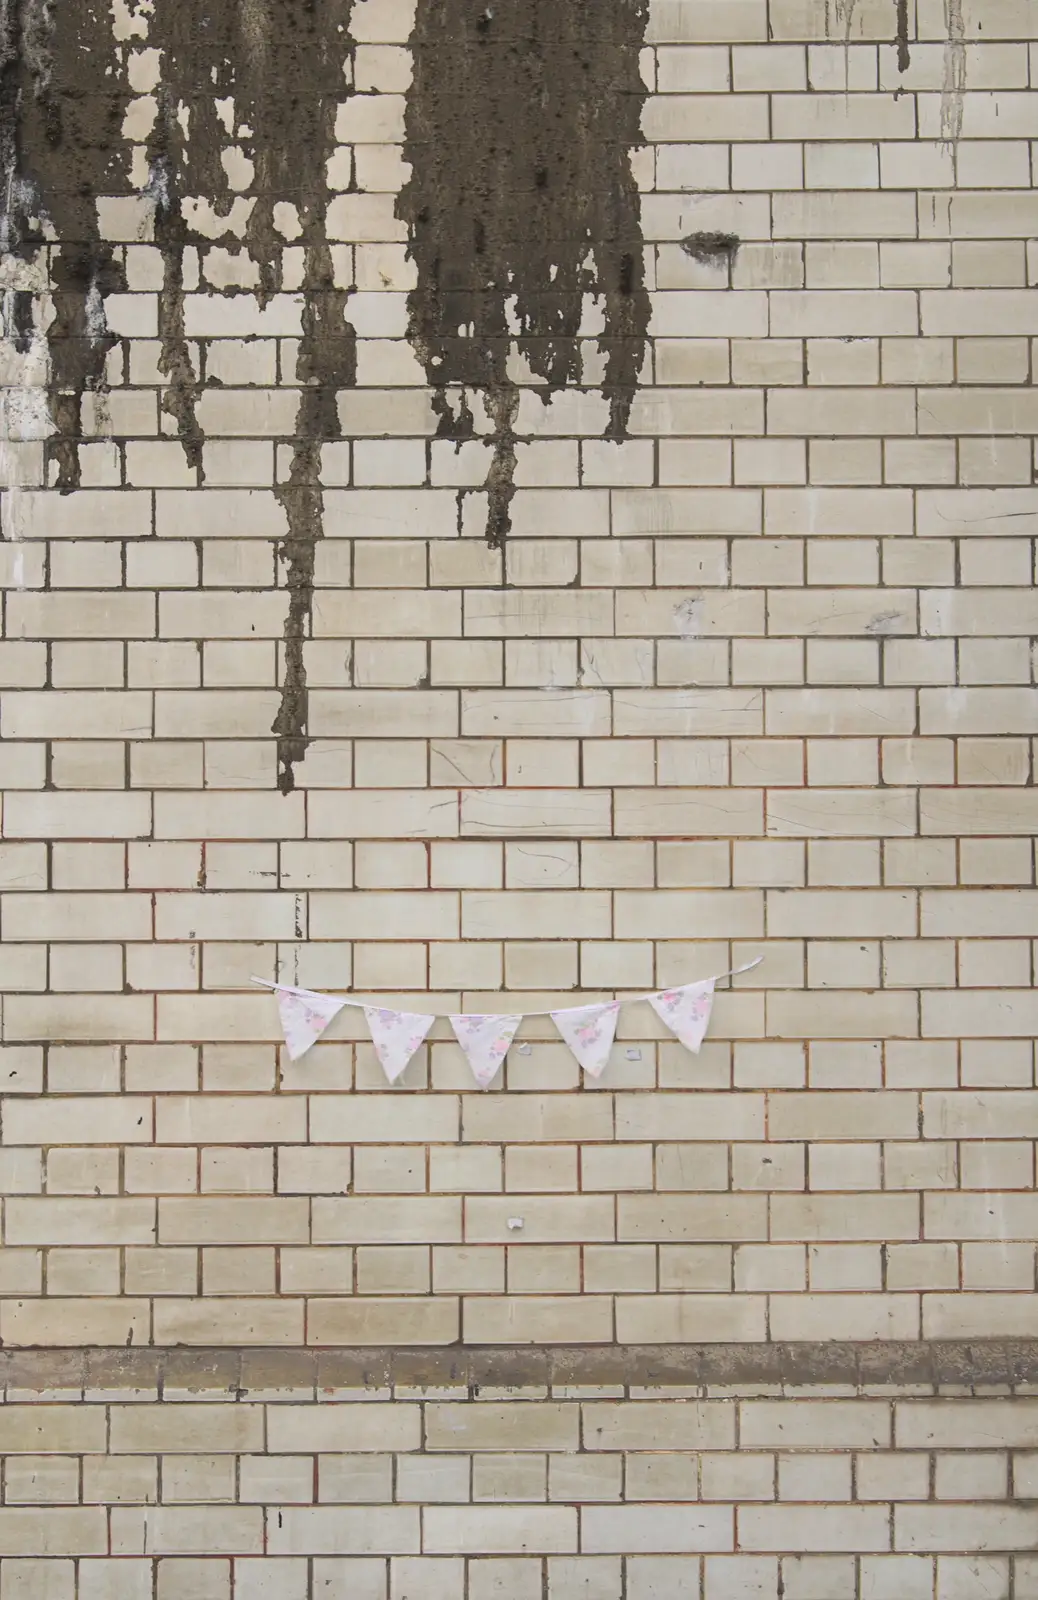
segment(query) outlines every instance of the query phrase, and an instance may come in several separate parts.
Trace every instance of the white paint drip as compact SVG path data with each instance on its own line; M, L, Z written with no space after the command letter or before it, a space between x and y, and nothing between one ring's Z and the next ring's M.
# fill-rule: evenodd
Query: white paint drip
M96 348L107 340L108 328L103 299L95 277L92 281L84 303L84 311L88 336L92 345Z
M850 86L850 48L851 36L857 0L835 0L835 21L843 27L844 63L845 77L845 94L849 94ZM828 33L828 7L827 9L827 29Z
M702 596L688 596L674 607L674 627L679 636L686 639L697 637L701 630L701 616L703 605Z
M942 143L945 149L950 150L957 163L957 145L962 132L967 67L962 0L944 0L944 5L947 39L944 49L942 94L940 111Z
M5 385L0 391L0 484L6 485L3 538L16 541L21 537L20 487L35 484L43 474L39 453L21 448L49 438L55 431L48 400L50 365L46 329L53 317L53 302L48 291L47 274L42 258L26 260L8 256L0 261L0 290L3 296L4 334L0 350ZM19 349L9 335L13 317L13 296L18 292L33 294L33 328L27 349ZM15 555L11 580L16 588L24 587L24 557L20 551Z

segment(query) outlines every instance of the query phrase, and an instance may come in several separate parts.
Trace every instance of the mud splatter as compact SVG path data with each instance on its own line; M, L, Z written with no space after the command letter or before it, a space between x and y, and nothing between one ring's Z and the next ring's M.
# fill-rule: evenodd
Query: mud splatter
M940 112L942 144L951 151L957 161L957 148L962 130L967 68L965 31L961 0L944 0L944 7L947 38L944 50L942 90Z
M409 297L409 337L433 387L441 437L457 437L452 397L460 390L481 391L492 423L487 539L499 546L509 532L516 457L517 356L542 383L541 399L584 379L580 333L585 295L601 300L605 326L598 341L604 364L601 387L611 409L606 437L623 439L644 354L649 315L637 190L629 153L641 143L640 118L646 92L638 70L648 11L647 0L529 0L521 7L484 0L419 0L412 42L415 73L406 111L405 154L413 173L398 199L397 215L406 222L419 281Z
M113 52L110 15L104 0L61 0L59 12L56 0L4 0L0 7L0 176L4 189L0 244L5 252L29 262L49 238L59 241L51 250L52 316L46 335L49 352L48 406L55 431L46 444L47 459L56 467L56 486L65 493L79 486L83 398L89 391L104 393L107 356L119 340L108 330L104 313L104 297L125 287L123 267L114 249L100 238L95 196L125 192L127 181L121 124L130 95ZM31 303L15 310L14 341L31 335Z
M896 28L897 62L899 73L903 74L910 68L911 58L909 42L909 0L896 0Z
M278 736L279 788L286 794L295 786L294 768L307 748L308 697L304 653L310 630L316 541L322 536L321 447L340 435L336 391L356 382L355 335L347 320L347 291L336 285L332 251L326 237L327 163L334 150L336 106L346 97L350 0L176 0L156 8L149 41L163 53L158 115L149 146L156 214L156 239L165 263L160 309L161 369L169 379L163 407L174 419L187 458L201 473L204 439L196 413L206 376L195 368L185 330L185 259L188 246L225 245L232 250L244 248L258 270L257 298L262 306L289 286L301 289L303 308L296 376L301 388L288 478L275 491L286 512L289 532L280 549L288 592L281 705L271 730ZM287 277L288 241L303 255L301 280ZM201 198L210 203L202 237L195 209Z
M741 243L739 236L730 233L704 231L691 234L681 241L681 247L684 253L699 264L716 266L729 271L737 256Z

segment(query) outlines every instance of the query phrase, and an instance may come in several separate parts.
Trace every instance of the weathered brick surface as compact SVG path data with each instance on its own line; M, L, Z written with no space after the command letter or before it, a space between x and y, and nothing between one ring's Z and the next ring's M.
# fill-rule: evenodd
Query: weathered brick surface
M119 1395L70 1387L71 1404L9 1386L3 1433L5 1507L0 1510L0 1580L15 1596L91 1600L160 1594L228 1600L232 1593L314 1600L328 1592L373 1600L410 1596L476 1600L493 1595L620 1600L621 1594L714 1600L824 1595L834 1600L1032 1593L1035 1514L1029 1503L1037 1473L1032 1402L1003 1385L999 1397L971 1398L958 1387L831 1384L815 1399L777 1383L656 1385L651 1393L621 1384L521 1385L484 1397L435 1386L323 1387L270 1356L267 1375L278 1390L231 1393L221 1378L196 1372L192 1399L143 1385ZM105 1367L110 1386L121 1365L117 1355Z

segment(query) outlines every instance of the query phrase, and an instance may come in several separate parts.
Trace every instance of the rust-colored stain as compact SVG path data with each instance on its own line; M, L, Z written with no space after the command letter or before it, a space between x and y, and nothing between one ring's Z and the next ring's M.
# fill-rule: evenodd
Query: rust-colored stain
M104 0L60 0L60 21L58 0L4 0L0 5L0 175L3 186L1 229L4 251L28 259L45 243L47 221L59 239L51 260L53 315L47 334L50 362L48 402L56 433L47 442L47 460L54 466L56 486L65 493L80 485L79 445L84 395L104 391L107 356L118 341L106 328L103 297L125 287L123 270L112 246L100 238L95 196L126 191L125 150L119 135L130 92L114 58L110 12ZM31 303L13 306L14 342L27 339L32 327Z
M581 320L586 294L602 301L605 327L597 342L605 363L601 387L611 406L607 437L623 438L644 355L650 310L637 191L629 154L641 142L640 119L646 92L638 68L649 9L645 0L420 0L412 40L414 79L407 106L405 153L413 172L398 201L398 214L407 224L419 282L409 298L411 342L435 391L441 436L455 438L468 432L459 390L480 391L491 419L493 455L487 478L489 543L500 546L509 531L516 459L515 424L519 395L512 362L517 351L542 385L542 399L584 380Z

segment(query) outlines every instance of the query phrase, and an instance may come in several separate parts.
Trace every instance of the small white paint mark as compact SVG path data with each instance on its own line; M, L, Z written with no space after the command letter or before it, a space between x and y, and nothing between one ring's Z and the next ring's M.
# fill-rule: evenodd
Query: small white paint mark
M703 601L701 596L688 596L674 607L674 623L676 632L683 638L697 637L701 630L701 617Z
M88 336L92 345L96 348L107 339L108 329L104 306L104 300L95 277L91 281L90 287L84 302L84 312Z

